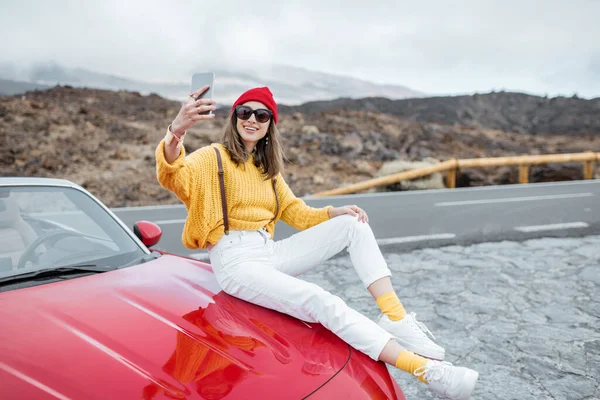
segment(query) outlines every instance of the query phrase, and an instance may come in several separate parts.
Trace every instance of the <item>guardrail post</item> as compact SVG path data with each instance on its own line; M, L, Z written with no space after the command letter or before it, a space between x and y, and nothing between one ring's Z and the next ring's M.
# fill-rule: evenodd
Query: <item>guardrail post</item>
M594 166L595 162L594 160L587 160L589 161L584 161L583 166L583 171L584 179L593 179Z
M521 184L525 184L529 182L529 165L527 164L521 164L519 167L519 183Z
M456 186L456 180L457 170L456 168L452 168L447 171L446 178L446 186L449 188L455 188Z

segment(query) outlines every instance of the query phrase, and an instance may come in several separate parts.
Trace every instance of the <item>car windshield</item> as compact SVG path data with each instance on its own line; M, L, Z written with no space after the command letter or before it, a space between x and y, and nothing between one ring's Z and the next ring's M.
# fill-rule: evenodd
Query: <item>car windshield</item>
M125 266L145 256L148 252L140 246L106 210L87 194L74 188L46 186L0 186L0 279L48 269L77 266L92 266L108 270Z

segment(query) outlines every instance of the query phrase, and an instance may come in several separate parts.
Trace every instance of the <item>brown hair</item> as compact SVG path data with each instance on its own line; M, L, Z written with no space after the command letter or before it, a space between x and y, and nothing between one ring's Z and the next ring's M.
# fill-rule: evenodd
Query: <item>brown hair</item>
M254 156L254 166L261 167L266 180L274 178L279 173L283 171L284 161L285 158L281 144L281 136L277 128L272 119L271 120L266 135L258 141L253 152ZM250 155L245 148L237 129L237 116L231 111L228 122L222 130L220 141L227 149L231 159L236 165L243 164L247 161Z

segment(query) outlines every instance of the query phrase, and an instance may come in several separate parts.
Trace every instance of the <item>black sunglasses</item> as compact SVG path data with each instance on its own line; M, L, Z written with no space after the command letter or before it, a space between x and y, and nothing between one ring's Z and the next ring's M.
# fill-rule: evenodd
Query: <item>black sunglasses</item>
M254 114L257 122L262 123L268 122L272 117L272 112L267 109L258 109L254 110L247 106L236 106L235 111L236 117L242 120L247 120Z

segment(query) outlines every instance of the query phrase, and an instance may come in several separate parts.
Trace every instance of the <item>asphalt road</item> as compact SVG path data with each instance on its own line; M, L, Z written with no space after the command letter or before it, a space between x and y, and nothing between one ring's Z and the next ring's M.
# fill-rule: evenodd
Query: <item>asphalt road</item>
M575 237L600 234L600 180L587 181L483 187L339 196L315 199L305 199L308 204L313 206L357 204L368 212L371 226L380 244L391 251L403 251L454 244L464 245L505 240L519 241L541 237ZM156 223L163 229L163 236L156 248L174 253L203 258L205 253L201 250L189 250L181 244L181 235L186 214L183 205L118 208L112 210L130 227L138 220L148 220ZM292 235L296 231L282 221L276 225L275 240Z

